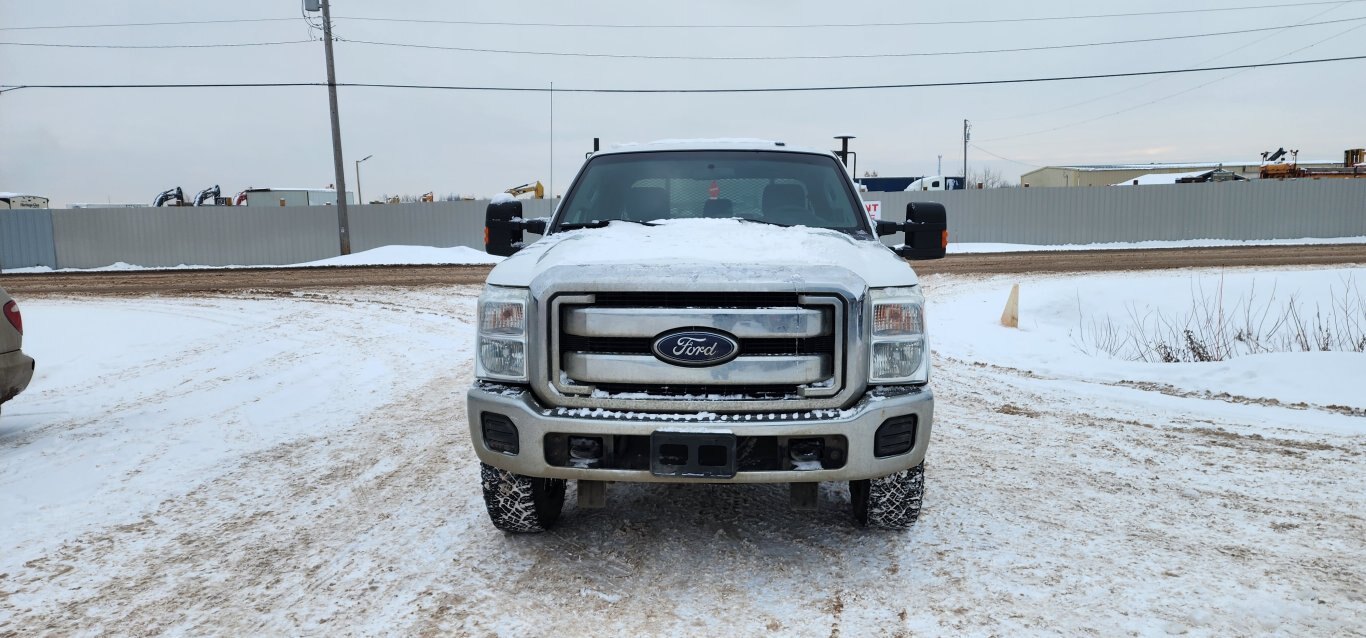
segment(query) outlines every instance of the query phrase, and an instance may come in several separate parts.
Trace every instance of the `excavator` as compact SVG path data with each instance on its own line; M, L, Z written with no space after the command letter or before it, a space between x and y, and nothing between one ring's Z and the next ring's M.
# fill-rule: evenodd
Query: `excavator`
M178 186L171 189L167 189L155 197L152 207L171 206L185 206L185 198L181 187Z
M204 189L197 194L193 201L193 206L217 205L221 197L220 187L217 184L212 187Z
M505 191L508 194L517 197L524 194L534 193L534 199L544 199L545 195L545 188L539 180L534 182L521 185L510 188Z

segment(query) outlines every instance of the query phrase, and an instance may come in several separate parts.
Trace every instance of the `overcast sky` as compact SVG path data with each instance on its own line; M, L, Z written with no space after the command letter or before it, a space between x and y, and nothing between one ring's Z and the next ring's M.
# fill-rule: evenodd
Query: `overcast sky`
M833 149L832 135L854 134L860 172L873 169L883 176L933 174L941 154L945 174L961 173L963 118L974 121L970 168L994 167L1012 180L1036 166L1075 163L1256 160L1264 149L1299 148L1303 159L1341 159L1342 149L1365 146L1366 61L1172 76L990 86L817 93L654 95L555 94L551 175L551 102L549 94L341 88L340 109L349 189L354 190L354 160L373 154L362 170L363 194L490 194L538 178L562 193L596 135L608 143L684 137L759 137ZM958 3L696 0L688 3L371 1L335 0L337 37L429 45L631 55L750 56L880 54L1031 47L1206 33L1366 17L1366 1L1285 6L1266 10L1048 22L804 29L625 29L454 25L345 20L342 16L494 21L660 25L926 22L1251 6L1271 2L1019 2L1000 0ZM226 196L249 186L325 186L334 181L325 88L85 90L24 89L0 94L0 189L50 196L55 207L74 202L146 202L166 187L182 186L188 194L218 183ZM1361 55L1366 33L1366 19L1304 28L1152 43L995 54L829 60L697 61L540 56L379 47L351 42L337 42L337 81L573 88L703 88L915 83L1106 73ZM0 83L324 82L323 44L311 42L265 47L138 50L76 49L0 46ZM296 18L297 0L238 0L230 2L0 0L0 27L253 18ZM48 30L0 30L0 42L148 45L307 40L311 31L301 18L276 22Z

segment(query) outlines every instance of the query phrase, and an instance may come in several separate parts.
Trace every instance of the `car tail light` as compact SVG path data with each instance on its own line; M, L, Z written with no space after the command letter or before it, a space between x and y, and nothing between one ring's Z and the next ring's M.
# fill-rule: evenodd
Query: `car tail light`
M22 318L17 303L12 300L3 305L3 313L5 317L14 328L22 335L23 329Z

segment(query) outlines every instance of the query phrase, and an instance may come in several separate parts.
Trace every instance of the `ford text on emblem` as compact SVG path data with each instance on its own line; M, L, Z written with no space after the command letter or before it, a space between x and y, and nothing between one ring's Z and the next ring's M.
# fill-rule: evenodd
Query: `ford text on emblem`
M656 357L665 362L681 366L699 367L719 365L733 359L739 352L738 342L726 334L715 331L700 330L685 330L668 333L657 337L653 343L652 350Z

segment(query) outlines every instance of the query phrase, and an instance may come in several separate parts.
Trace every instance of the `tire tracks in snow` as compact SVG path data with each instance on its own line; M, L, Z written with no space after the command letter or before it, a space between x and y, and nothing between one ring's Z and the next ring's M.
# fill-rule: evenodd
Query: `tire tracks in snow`
M1252 405L1229 412L1221 402L1167 395L1138 388L1082 384L964 361L936 360L937 411L923 517L907 534L854 529L844 485L822 485L818 512L791 512L785 486L612 484L604 510L578 510L571 490L562 523L549 534L507 537L487 524L467 432L462 394L470 379L468 358L434 369L387 405L319 435L299 438L250 455L129 522L82 534L3 579L9 613L0 633L93 634L97 633L523 635L783 634L800 636L1067 633L1345 634L1362 632L1366 487L1358 480L1366 467L1360 438L1299 431L1292 410ZM309 304L411 304L415 311L450 312L437 293L354 290ZM358 350L397 347L358 333L347 337Z
M413 502L415 496L445 496L452 473L465 466L452 458L465 444L448 425L464 416L455 400L443 411L414 398L452 394L449 389L469 379L442 375L417 392L332 435L289 443L243 459L236 469L150 511L141 524L87 535L61 548L55 555L29 564L31 568L49 573L28 575L23 582L85 579L75 594L63 596L49 608L32 610L43 630L66 635L98 630L140 634L173 631L200 634L242 634L279 631L287 627L320 629L347 610L340 604L348 598L379 598L400 582L383 576L387 566L372 561L372 550L396 539L440 533L450 524L440 502ZM414 529L414 517L394 517L395 510L428 512L421 519L424 529ZM118 612L101 619L100 609ZM64 567L80 565L78 574Z

